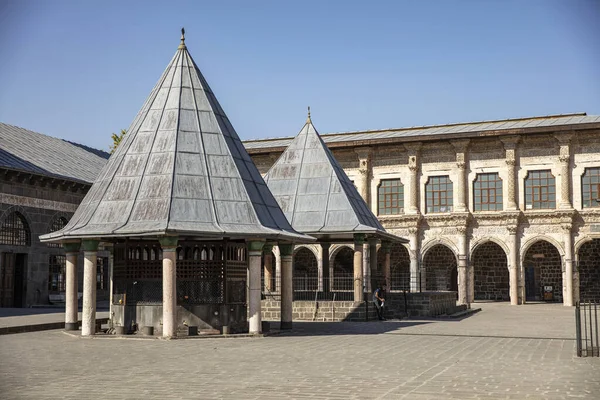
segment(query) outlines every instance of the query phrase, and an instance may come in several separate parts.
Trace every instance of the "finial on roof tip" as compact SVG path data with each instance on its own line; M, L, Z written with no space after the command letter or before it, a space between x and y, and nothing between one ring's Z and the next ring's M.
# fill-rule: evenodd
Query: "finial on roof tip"
M310 106L308 106L308 112L307 123L311 123L311 117Z
M185 30L182 26L181 33L181 40L180 44L178 48L181 49L182 49L186 48L185 43Z

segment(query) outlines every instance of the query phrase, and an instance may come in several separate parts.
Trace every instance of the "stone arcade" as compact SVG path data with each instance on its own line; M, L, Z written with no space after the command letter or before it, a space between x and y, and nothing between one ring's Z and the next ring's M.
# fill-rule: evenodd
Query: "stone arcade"
M325 134L322 138L358 189L360 194L388 232L410 239L409 245L395 244L391 250L391 288L406 288L413 292L424 290L458 290L460 304L479 300L510 300L513 305L542 300L557 301L569 306L580 300L600 300L600 116L581 114L562 115L373 131ZM244 143L260 170L265 174L294 138L250 140ZM354 250L346 245L335 245L330 248L329 264L348 263L342 256ZM324 256L310 246L297 246L297 255L303 248L314 254L318 266L325 264ZM379 260L384 257L385 250L379 249Z
M175 55L134 120L124 140L108 161L70 221L64 228L41 237L42 241L63 243L67 254L66 277L66 328L76 329L77 308L74 254L83 246L85 260L84 269L82 335L95 335L96 295L96 253L100 242L113 244L114 266L111 318L116 326L135 325L153 327L165 337L176 337L178 329L187 325L220 329L225 326L240 330L246 328L246 280L248 275L249 332L261 333L261 289L260 285L261 251L266 240L281 242L282 246L297 242L308 242L314 239L294 231L269 190L203 76L187 51L182 30L181 43Z

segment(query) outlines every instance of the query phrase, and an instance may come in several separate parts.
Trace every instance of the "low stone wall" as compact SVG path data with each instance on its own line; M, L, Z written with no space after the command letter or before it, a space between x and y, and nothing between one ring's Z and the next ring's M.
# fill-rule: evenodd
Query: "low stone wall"
M372 303L368 305L368 311L365 302L327 301L294 301L293 305L292 314L293 320L303 321L363 321L377 319L377 315ZM280 320L280 301L274 300L262 300L262 318L265 320Z
M386 297L385 316L389 318L403 318L407 316L416 317L433 317L452 314L466 307L456 305L456 292L436 292L406 293L406 298L404 293L388 293ZM373 302L328 301L294 301L292 311L292 320L305 321L356 321L377 320L377 315ZM271 299L262 300L262 320L280 321L280 301Z
M410 316L433 317L452 314L466 308L466 306L457 306L456 301L456 292L448 291L442 291L440 292L431 292L407 293L407 308L409 309L404 311Z

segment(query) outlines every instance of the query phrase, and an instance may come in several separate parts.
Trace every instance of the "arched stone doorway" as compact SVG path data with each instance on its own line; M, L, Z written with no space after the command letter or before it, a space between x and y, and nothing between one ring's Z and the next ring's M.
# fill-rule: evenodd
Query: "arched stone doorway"
M600 301L600 239L594 239L583 244L578 251L578 259L580 298L581 301Z
M507 257L501 246L493 242L489 241L477 246L472 255L471 262L474 273L474 300L495 300L510 301L509 280L509 275Z
M554 245L544 240L540 240L533 244L527 251L525 255L523 264L525 280L525 293L526 301L539 301L544 300L544 287L552 286L552 301L563 302L562 291L562 263L560 254Z
M410 258L409 253L405 246L399 243L393 243L390 250L390 269L391 277L390 288L387 290L394 291L410 291ZM385 263L385 252L380 248L378 252L378 260L379 270L383 272Z
M312 251L305 247L302 247L296 251L293 257L293 274L294 290L318 290L318 262L316 257Z
M427 291L458 291L457 272L457 262L454 253L446 246L442 244L437 244L428 250L425 254L423 260L423 267L425 270L425 287Z

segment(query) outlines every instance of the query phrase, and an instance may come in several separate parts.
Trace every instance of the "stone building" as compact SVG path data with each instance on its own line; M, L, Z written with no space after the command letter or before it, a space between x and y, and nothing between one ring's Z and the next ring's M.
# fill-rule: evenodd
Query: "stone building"
M65 281L65 254L61 245L40 243L39 236L62 228L66 225L108 158L108 153L6 124L0 122L0 307L27 307L33 305L64 301ZM96 279L99 298L108 297L108 253L103 251L98 258L98 275Z
M575 114L372 131L325 134L322 138L388 232L411 239L409 244L397 244L391 249L392 289L424 290L457 290L460 304L477 300L510 300L513 305L543 300L572 305L579 300L600 300L600 116ZM266 173L294 138L283 138L246 141L245 145L262 174ZM294 268L315 269L323 264L320 249L313 244L295 248ZM331 246L329 261L335 273L351 270L353 249L351 244ZM279 255L274 248L277 265ZM367 247L364 259L369 259Z

